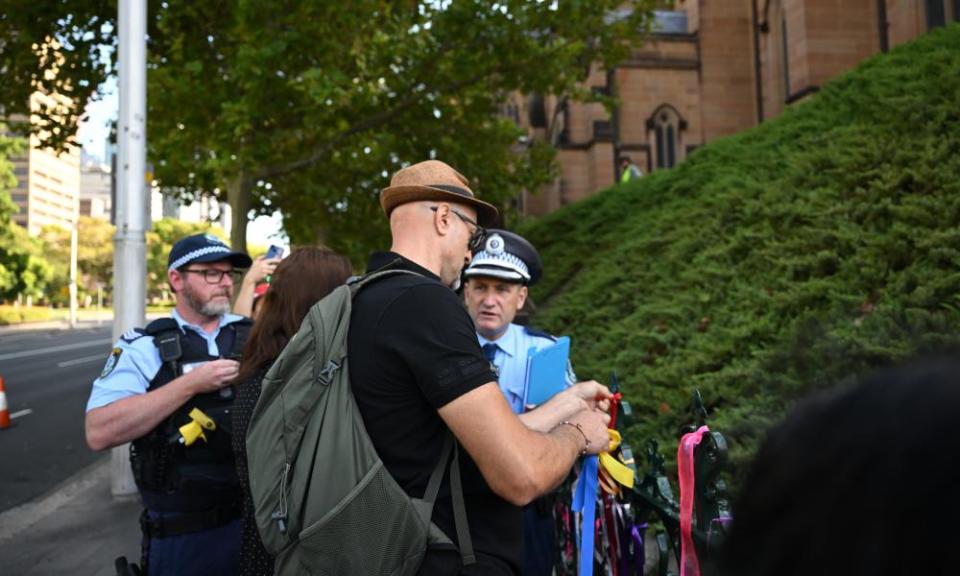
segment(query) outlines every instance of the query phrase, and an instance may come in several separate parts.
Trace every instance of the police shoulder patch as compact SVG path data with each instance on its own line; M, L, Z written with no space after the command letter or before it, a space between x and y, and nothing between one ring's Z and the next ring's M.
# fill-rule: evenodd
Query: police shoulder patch
M120 347L114 347L110 354L101 373L100 378L105 378L110 375L115 368L123 351Z

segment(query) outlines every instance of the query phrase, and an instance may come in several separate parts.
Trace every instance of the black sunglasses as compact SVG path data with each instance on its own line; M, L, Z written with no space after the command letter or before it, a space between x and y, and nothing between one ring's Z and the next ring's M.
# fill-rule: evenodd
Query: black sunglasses
M469 240L468 247L472 253L479 252L482 248L485 241L487 233L485 229L476 222L463 214L454 207L449 209L465 223L474 227ZM439 206L430 206L431 211L437 212Z

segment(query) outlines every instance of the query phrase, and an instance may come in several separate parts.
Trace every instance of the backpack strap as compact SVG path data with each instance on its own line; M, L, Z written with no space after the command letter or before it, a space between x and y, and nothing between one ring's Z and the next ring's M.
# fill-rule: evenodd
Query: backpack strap
M432 472L422 500L413 500L417 511L426 525L430 525L433 509L439 490L452 451L453 458L449 465L452 503L454 515L455 526L457 533L458 544L464 567L476 563L467 519L460 474L458 443L455 439L452 432L448 429L439 461Z
M392 262L378 269L361 276L356 276L347 280L346 284L350 287L353 297L365 286L383 278L404 274L409 274L423 277L423 275L415 271L398 268L393 267L401 261L399 258Z
M476 563L467 518L461 482L458 444L454 439L453 444L453 457L450 467L451 489L453 511L458 540L458 544L463 561L464 567ZM448 432L449 438L453 436L452 432Z

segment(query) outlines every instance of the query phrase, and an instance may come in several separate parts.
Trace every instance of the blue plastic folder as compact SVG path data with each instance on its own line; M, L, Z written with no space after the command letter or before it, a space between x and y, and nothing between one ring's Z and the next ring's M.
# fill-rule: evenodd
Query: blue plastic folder
M568 364L570 345L569 337L559 337L553 345L528 354L524 405L526 406L542 404L567 387L566 373Z

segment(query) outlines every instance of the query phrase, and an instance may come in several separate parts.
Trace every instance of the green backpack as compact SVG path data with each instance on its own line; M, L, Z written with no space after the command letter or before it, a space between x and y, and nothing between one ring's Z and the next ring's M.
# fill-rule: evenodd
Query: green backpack
M352 299L367 284L387 276L411 272L395 269L376 272L347 282L312 307L300 328L262 379L262 392L251 419L246 438L250 484L257 526L266 549L276 556L275 570L278 576L298 574L337 575L415 575L430 544L453 544L431 520L433 507L448 461L455 522L463 565L475 563L467 522L460 479L457 444L449 430L438 464L431 474L423 499L410 498L385 468L367 433L352 391L348 370L347 345Z

